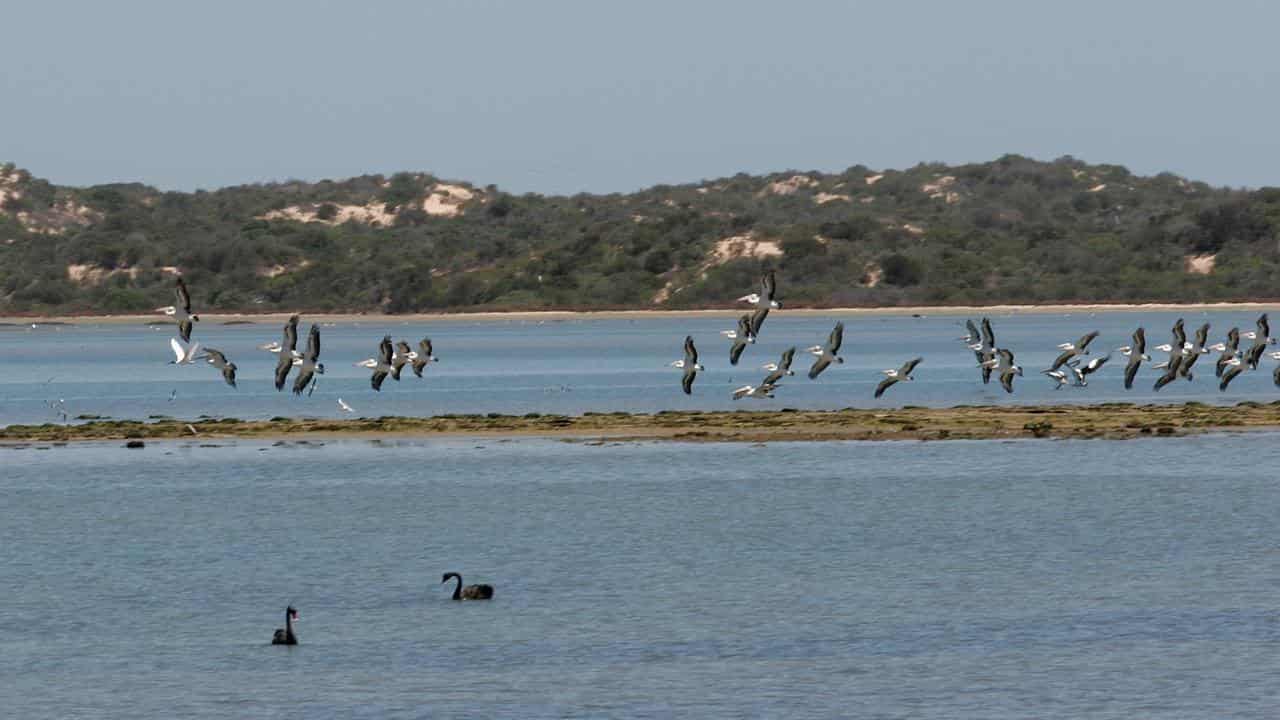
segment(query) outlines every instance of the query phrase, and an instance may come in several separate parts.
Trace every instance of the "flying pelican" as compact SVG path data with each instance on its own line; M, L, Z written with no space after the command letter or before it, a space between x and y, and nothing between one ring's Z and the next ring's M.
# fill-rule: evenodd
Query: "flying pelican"
M1196 330L1194 342L1186 349L1186 357L1179 367L1179 375L1190 381L1193 377L1191 369L1200 356L1210 351L1206 346L1210 324L1206 322Z
M808 348L807 352L818 357L808 372L808 377L813 380L826 369L833 361L840 365L844 361L838 354L842 343L843 329L843 322L837 322L830 334L825 345L816 345Z
M1022 376L1023 372L1021 367L1015 364L1014 359L1014 354L1009 349L997 349L997 354L998 368L1000 369L999 380L1002 386L1008 394L1013 392L1013 378L1016 376Z
M762 398L773 398L773 391L776 386L762 382L759 386L748 385L742 386L734 391L732 396L735 401L744 397Z
M1153 386L1153 390L1157 391L1177 378L1179 367L1186 356L1180 351L1176 352L1170 352L1169 360L1163 364L1165 368L1165 372L1158 378Z
M922 361L922 357L916 357L903 364L900 368L884 370L881 372L887 377L879 383L875 390L874 395L875 399L881 397L888 388L900 381L911 381L914 379L910 374L918 364Z
M369 368L374 371L371 377L371 386L375 391L379 391L383 382L392 369L392 364L393 351L391 338L388 334L381 341L377 358L370 358L356 363L357 366Z
M1262 344L1277 344L1277 339L1270 336L1268 315L1264 313L1256 320L1256 331L1250 331L1242 334L1242 337L1257 341L1261 341Z
M1239 357L1240 353L1239 349L1240 333L1237 327L1233 327L1228 331L1227 338L1227 342L1217 344L1211 349L1216 349L1222 353L1216 362L1215 371L1216 376L1220 378L1223 374L1231 359Z
M399 381L401 372L404 366L412 362L417 357L417 353L412 350L408 343L402 340L397 342L395 346L395 351L393 354L391 376L394 380Z
M771 270L761 277L761 290L760 294L754 293L738 298L738 302L746 302L761 307L776 309L781 309L782 304L775 299L776 291L776 280L774 271Z
M1256 340L1243 355L1245 363L1250 370L1256 370L1258 365L1265 350L1266 345Z
M178 277L176 281L175 292L177 304L156 309L157 312L162 312L168 316L174 316L177 323L180 336L184 342L189 342L192 329L192 323L199 320L198 315L192 314L190 297L183 277Z
M750 326L751 336L754 338L758 337L761 328L770 311L769 306L762 306L755 310L750 317Z
M983 383L988 384L997 359L994 334L992 327L988 318L984 317L981 321L981 340L977 347L970 347L974 350L978 365L981 369Z
M1134 331L1131 345L1119 347L1123 355L1129 358L1124 375L1124 386L1126 390L1131 389L1136 374L1143 361L1150 361L1150 356L1145 353L1146 345L1144 328L1140 327Z
M1220 391L1225 391L1232 380L1240 374L1246 369L1243 361L1237 357L1232 357L1224 364L1226 368L1223 373L1219 385Z
M1175 357L1179 364L1189 346L1187 342L1182 318L1179 318L1172 327L1173 342L1160 345L1153 348L1159 351L1168 353L1169 357L1166 361L1153 365L1155 369L1167 368L1174 364Z
M280 344L279 357L275 371L275 388L280 392L283 388L296 357L300 357L296 351L297 337L297 328L299 316L294 313L284 325L282 339Z
M414 374L418 377L422 377L423 370L429 362L437 362L440 360L433 355L433 346L430 338L425 337L418 342L419 350L415 355L412 362L412 367Z
M979 331L972 319L966 319L966 323L967 335L959 338L968 348L975 351L980 349L982 343Z
M1057 347L1063 351L1055 360L1049 370L1057 370L1064 364L1081 355L1089 354L1088 345L1099 335L1099 331L1091 331L1083 336L1074 343L1069 342L1060 344Z
M732 340L729 357L732 365L736 365L747 344L755 342L755 336L751 333L750 316L745 314L739 318L737 328L733 330L723 331L721 334Z
M1254 341L1243 357L1250 370L1255 370L1267 345L1275 343L1275 339L1270 337L1268 316L1265 312L1256 321L1256 330L1241 335Z
M203 355L201 357L220 371L226 383L232 387L236 387L236 374L237 366L227 360L225 354L218 350L211 348L206 348Z
M692 386L697 372L705 369L698 361L698 353L691 336L686 336L684 347L684 358L670 363L672 367L683 369L682 382L682 387L685 394L691 395Z
M300 395L312 381L316 374L324 374L324 364L318 362L320 351L320 331L318 326L313 324L310 329L306 348L302 358L293 360L293 364L300 366L299 373L295 380L292 392L296 395Z
M170 338L170 347L176 358L168 364L191 364L195 359L200 346L198 341L191 344L185 347L175 338Z
M761 382L762 385L773 385L786 376L793 376L795 372L790 369L796 349L792 347L782 353L779 363L767 363L761 367L770 372Z
M1082 365L1069 365L1067 366L1075 376L1077 385L1083 388L1087 386L1087 376L1095 372L1107 362L1112 357L1110 352L1107 355L1095 358Z

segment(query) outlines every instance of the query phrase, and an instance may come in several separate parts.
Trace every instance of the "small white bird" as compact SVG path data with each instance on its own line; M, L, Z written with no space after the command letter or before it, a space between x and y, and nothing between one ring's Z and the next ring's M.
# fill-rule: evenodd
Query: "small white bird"
M170 338L170 344L171 348L176 358L168 364L191 364L194 360L200 345L201 344L197 341L188 346L184 347L179 340L175 338Z
M342 399L338 397L337 403L342 411L350 413L354 412L354 409L347 403Z
M1054 390L1059 390L1064 386L1068 384L1068 371L1059 369L1060 370L1044 370L1040 372L1056 382Z
M258 346L258 349L273 353L274 354L278 354L283 350L281 343L278 341L272 341L272 342ZM290 351L293 358L297 359L302 357L302 353L295 348Z
M744 397L761 398L773 398L773 391L776 387L771 384L762 384L757 386L747 385L741 387L734 390L732 396L735 401Z

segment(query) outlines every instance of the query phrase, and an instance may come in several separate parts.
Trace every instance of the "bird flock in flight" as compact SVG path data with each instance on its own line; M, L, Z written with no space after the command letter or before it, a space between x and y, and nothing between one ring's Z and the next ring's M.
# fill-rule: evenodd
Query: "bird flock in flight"
M1178 379L1194 380L1193 368L1202 355L1220 353L1215 363L1215 375L1219 381L1219 391L1225 391L1231 382L1244 371L1257 369L1265 352L1271 359L1280 360L1280 352L1266 352L1267 347L1278 342L1270 335L1268 315L1264 313L1256 320L1256 329L1242 333L1236 326L1229 329L1225 342L1209 344L1210 323L1206 322L1197 329L1191 341L1187 339L1183 318L1173 324L1171 342L1155 346L1151 349L1168 355L1163 361L1152 364L1150 368L1164 371L1154 381L1153 390L1157 391ZM975 354L984 384L989 382L992 373L997 370L999 382L1006 391L1012 393L1014 378L1022 375L1022 369L1014 363L1013 352L997 347L990 319L982 318L980 329L971 319L966 322L968 334L961 339ZM1112 353L1088 359L1090 345L1100 334L1095 329L1073 342L1066 342L1057 346L1061 351L1050 367L1040 372L1056 383L1055 390L1067 386L1086 387L1090 376L1110 360ZM1144 327L1137 327L1129 344L1116 348L1127 360L1124 371L1124 388L1130 390L1142 365L1153 360L1148 353ZM1280 387L1280 364L1273 370L1273 383ZM1247 348L1241 349L1241 338L1253 341Z
M782 305L776 295L777 288L775 272L770 271L762 276L759 293L751 293L736 300L755 306L754 311L740 316L735 329L720 332L730 340L729 359L731 365L737 365L747 345L756 343L765 320L772 310L781 309ZM747 397L762 399L774 397L773 393L783 378L795 375L791 368L796 350L794 346L783 352L778 362L772 362L762 366L768 373L760 382L739 387L731 394L735 400ZM809 379L814 380L833 363L841 364L845 361L839 354L843 339L843 322L837 322L825 342L805 349L816 358L807 373ZM698 352L692 336L686 336L684 346L684 358L671 362L670 366L683 370L681 383L684 392L690 395L698 372L706 369L698 361ZM877 386L874 394L877 399L890 387L898 382L913 380L912 372L923 359L917 356L897 368L882 370L885 377Z
M1266 352L1278 340L1272 336L1266 313L1257 318L1255 329L1244 332L1232 326L1224 341L1209 344L1210 323L1201 324L1189 341L1182 318L1173 323L1171 341L1150 348L1167 356L1155 364L1148 353L1144 327L1136 328L1130 343L1100 356L1091 356L1091 344L1100 336L1096 329L1056 347L1061 352L1042 374L1055 383L1055 389L1089 386L1089 377L1105 366L1116 351L1127 359L1123 372L1125 390L1131 389L1144 362L1160 372L1152 388L1157 391L1178 379L1194 380L1193 368L1202 355L1218 353L1214 371L1223 392L1241 372L1257 370L1264 356L1280 361L1280 352ZM279 355L274 375L276 390L282 391L292 370L297 369L291 391L296 395L314 392L318 375L324 375L319 326L312 324L304 351L297 350L298 315L292 315L284 326L281 339L258 347ZM219 371L228 385L236 387L236 366L223 351L190 341L194 325L198 320L184 279L176 279L176 305L156 309L175 319L180 336L169 341L177 365L190 364L202 359ZM1013 393L1015 379L1024 375L1011 349L999 346L989 318L966 321L967 334L959 338L974 355L984 385L994 376L1006 392ZM408 365L419 379L429 364L438 361L430 338L419 339L416 349L403 339L394 343L390 335L383 337L374 356L354 363L371 371L370 386L379 392L387 376L399 382L403 368ZM736 367L748 346L756 343L771 311L782 309L773 270L762 275L759 290L736 299L754 309L739 316L736 328L720 332L729 342L729 363ZM758 382L733 389L731 398L772 398L781 381L795 373L791 368L797 349L791 346L775 361L761 366L768 373ZM833 364L842 364L843 322L837 322L825 342L804 350L815 358L806 375L812 381ZM692 336L685 336L684 357L669 364L682 371L681 384L684 393L691 395L698 373L705 370ZM913 357L899 367L882 370L883 377L873 392L877 399L898 382L911 381L922 357ZM1280 387L1280 364L1273 371L1273 382ZM352 407L339 398L340 409L352 413ZM1242 348L1242 340L1252 341Z
M1225 342L1209 344L1210 322L1199 327L1189 341L1181 318L1172 326L1172 341L1151 348L1168 356L1150 368L1163 371L1152 386L1156 392L1177 379L1194 380L1193 368L1202 354L1219 353L1214 369L1222 392L1244 371L1257 369L1264 355L1280 361L1280 352L1265 352L1278 341L1270 333L1268 316L1264 313L1256 321L1256 329L1245 332L1234 326L1228 331ZM1145 330L1141 326L1133 332L1131 343L1100 356L1091 356L1090 346L1101 334L1093 329L1076 340L1058 344L1059 355L1041 373L1055 383L1055 388L1089 386L1089 377L1106 365L1116 351L1128 359L1124 369L1124 387L1131 390L1141 366L1153 359L1147 352ZM1015 379L1024 375L1011 349L998 346L990 319L983 317L978 324L971 319L966 321L967 334L960 339L974 354L983 384L988 384L994 375L1005 392L1013 393ZM783 307L776 297L776 279L772 271L761 278L761 291L737 299L755 306L754 312L740 316L736 328L720 333L730 340L729 364L737 365L747 345L755 343L769 311ZM762 366L770 373L758 383L734 389L733 398L771 398L783 377L794 375L790 368L796 348L786 350L779 361ZM812 380L833 363L844 363L839 355L843 334L843 324L837 322L826 343L806 349L816 358L807 375ZM698 372L705 369L698 361L698 352L691 336L685 337L684 358L669 364L683 370L682 389L689 395ZM913 380L912 373L923 359L915 356L900 367L882 370L883 377L874 390L875 399L898 382ZM1273 382L1280 387L1280 364L1273 370ZM1247 348L1241 348L1241 339L1253 341Z
M317 381L316 376L325 374L325 365L319 361L321 349L321 335L319 325L311 324L304 350L297 350L299 315L293 314L284 326L281 340L260 345L259 349L279 355L274 374L274 384L277 391L283 390L293 369L298 368L292 387L294 395L313 394ZM186 365L202 359L219 371L228 385L237 388L237 367L222 350L201 347L199 342L191 340L193 324L200 319L192 310L190 294L184 280L179 276L175 285L176 305L156 309L176 319L180 338L170 338L170 345L175 357L169 364ZM416 351L403 339L393 346L391 337L387 335L381 340L376 356L354 364L373 370L370 380L372 390L379 391L387 376L399 382L404 366L409 365L417 378L422 378L424 370L429 363L438 361L430 338L424 337L417 344ZM353 408L339 397L338 405L344 412L353 412Z

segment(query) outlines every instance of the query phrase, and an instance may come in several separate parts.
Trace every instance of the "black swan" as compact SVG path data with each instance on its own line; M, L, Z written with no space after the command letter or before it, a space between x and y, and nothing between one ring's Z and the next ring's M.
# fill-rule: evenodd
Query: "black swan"
M294 632L292 623L297 619L298 615L295 607L289 606L286 610L286 628L276 629L272 641L272 645L295 645L299 643Z
M493 586L486 584L479 584L463 586L462 576L454 571L443 574L442 583L446 583L451 579L456 579L457 583L452 596L452 600L485 600L492 599L494 591Z

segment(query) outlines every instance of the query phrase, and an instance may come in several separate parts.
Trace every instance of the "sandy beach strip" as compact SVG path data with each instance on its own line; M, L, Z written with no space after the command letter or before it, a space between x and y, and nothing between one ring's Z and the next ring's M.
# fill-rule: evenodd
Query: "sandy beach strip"
M1067 314L1121 312L1184 312L1221 311L1260 312L1280 309L1280 303L1248 302L1244 303L1216 303L1074 304L962 306L916 306L813 308L786 308L787 315L831 317L870 316L963 316L1033 314ZM611 319L713 318L736 317L744 311L741 307L721 309L665 310L532 311L394 314L301 312L309 322L347 324L410 324L434 322L524 322ZM156 313L142 314L45 316L29 315L0 316L0 324L16 325L45 324L143 324L168 322L163 314ZM200 313L203 322L215 324L253 323L274 325L285 322L291 313L221 313L209 311Z
M400 417L325 419L278 418L256 422L235 419L131 421L95 420L79 424L11 425L0 429L0 442L8 445L52 442L166 439L211 440L232 438L293 439L479 437L540 437L582 440L669 440L711 442L824 441L831 440L933 440L1046 438L1117 439L1280 429L1280 403L1245 402L1229 407L1190 402L1183 404L1143 405L1124 403L1030 406L961 406L949 408L847 409L836 411L764 411L662 412L654 414L588 413L581 416L545 415L447 415L420 418Z

